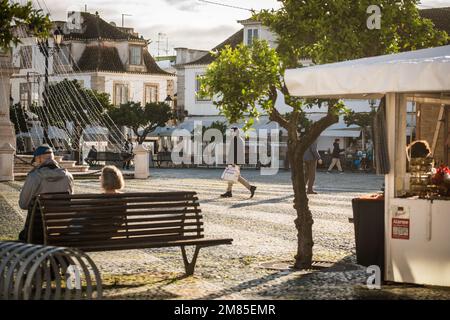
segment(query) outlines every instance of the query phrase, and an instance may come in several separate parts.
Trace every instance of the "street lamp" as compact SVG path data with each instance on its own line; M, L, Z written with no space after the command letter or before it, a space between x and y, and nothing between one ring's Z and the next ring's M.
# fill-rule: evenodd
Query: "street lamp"
M376 107L375 107L377 100L375 99L370 99L369 101L370 107L372 112L374 112Z
M42 38L38 38L37 41L40 52L43 54L45 61L45 71L44 82L43 103L46 108L49 101L47 101L48 97L48 79L49 75L48 71L49 67L49 57L53 55L60 50L60 46L63 41L63 34L59 26L56 29L53 34L54 46L50 47L48 40L48 37ZM51 144L49 139L47 130L44 127L44 137L46 144Z
M172 109L173 105L173 100L171 96L169 95L168 95L165 100L165 104L166 102Z

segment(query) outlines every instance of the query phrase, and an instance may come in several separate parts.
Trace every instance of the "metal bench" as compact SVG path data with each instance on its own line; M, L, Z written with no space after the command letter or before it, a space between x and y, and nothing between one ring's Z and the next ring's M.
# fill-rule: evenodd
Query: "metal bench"
M94 157L88 157L84 160L90 164L88 165L95 165L99 163L97 162L107 162L121 165L126 161L133 158L133 154L132 154L125 152L118 153L116 152L96 152Z
M31 227L36 215L40 213L42 217L43 227L44 244L58 246L77 248L85 252L171 247L180 247L185 268L186 275L193 275L200 248L233 243L231 239L205 239L201 211L196 192L165 192L160 193L92 194L65 195L59 194L40 195L36 199L31 218ZM191 261L187 258L186 246L194 246L195 250ZM27 237L32 240L32 227Z
M160 166L161 168L161 163L166 162L168 166L169 164L171 165L173 164L172 160L172 156L171 152L159 152L153 156L153 162L155 162L159 168Z

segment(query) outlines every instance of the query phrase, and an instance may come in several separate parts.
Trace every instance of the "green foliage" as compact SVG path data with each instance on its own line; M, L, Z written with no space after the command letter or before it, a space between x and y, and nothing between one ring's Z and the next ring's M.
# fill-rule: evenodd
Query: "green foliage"
M171 107L167 104L162 102L154 103L149 103L142 107L140 103L129 102L118 107L111 108L108 113L117 126L125 126L131 128L136 136L138 137L138 143L142 144L149 133L153 132L158 127L165 127L167 122L172 119L174 119L174 115Z
M376 111L374 110L375 111L361 113L357 113L353 111L351 111L344 116L344 120L347 125L348 126L352 125L356 125L360 127L369 138L373 138L371 132L370 128L372 128L374 120L376 115Z
M282 6L280 10L264 10L255 16L278 35L278 51L287 67L299 67L299 59L307 57L311 58L315 64L320 64L412 50L445 44L449 36L444 32L435 29L431 20L421 18L417 7L419 0L406 0L402 1L382 0L374 2L370 0L282 0ZM369 6L375 4L381 8L381 29L369 30L366 24L370 15L366 11Z
M278 56L275 50L271 49L266 41L254 41L252 46L246 46L242 44L235 49L228 47L221 51L214 62L210 65L206 73L202 78L200 94L206 96L214 96L218 94L218 98L214 102L222 114L226 116L230 123L235 123L249 115L250 119L246 123L246 128L250 127L254 118L259 116L257 105L261 105L266 111L270 111L272 105L268 98L272 86L281 87L280 79L282 74L282 67Z
M356 125L362 128L367 128L371 126L376 115L376 111L366 112L362 113L357 113L353 111L350 111L349 113L344 116L344 120L347 125L348 126L352 125Z
M228 126L225 122L219 121L213 121L210 126L207 127L205 126L202 127L202 135L209 129L216 129L218 130L225 136L226 131L228 127Z
M45 104L43 112L51 115L47 118L51 119L52 123L45 125L53 125L62 126L58 123L55 123L56 119L62 119L73 122L83 127L94 122L99 117L99 113L104 113L112 107L109 100L109 95L105 93L101 93L88 89L82 87L80 83L75 80L70 80L64 79L64 80L54 84L49 85L48 90L43 96Z
M31 1L27 2L24 6L19 3L13 3L8 0L0 0L0 48L7 48L12 44L17 45L20 41L19 37L14 32L14 27L25 27L27 32L37 37L42 38L47 38L52 25L49 16L44 14L42 10L34 9Z

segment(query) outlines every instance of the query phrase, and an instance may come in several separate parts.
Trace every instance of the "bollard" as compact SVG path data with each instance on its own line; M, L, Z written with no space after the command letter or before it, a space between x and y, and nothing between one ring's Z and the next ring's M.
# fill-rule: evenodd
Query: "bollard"
M149 151L142 145L138 145L134 150L135 158L134 156L135 171L134 175L136 179L147 179L149 176Z

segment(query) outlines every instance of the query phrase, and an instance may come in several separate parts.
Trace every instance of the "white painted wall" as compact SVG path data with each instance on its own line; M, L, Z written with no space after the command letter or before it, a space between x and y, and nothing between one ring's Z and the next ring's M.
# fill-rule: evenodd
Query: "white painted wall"
M161 103L166 99L167 95L167 80L177 80L172 76L137 74L109 73L103 72L98 74L105 77L105 92L109 94L113 99L113 93L114 83L124 83L129 85L129 101L139 102L143 102L144 98L144 84L157 84L159 87L159 91L158 98Z
M218 110L214 105L212 101L201 101L197 100L196 95L196 77L205 73L207 66L203 66L186 66L184 72L184 107L186 111L188 111L189 115L199 115L203 116L210 115L218 115ZM179 90L183 87L178 86Z

